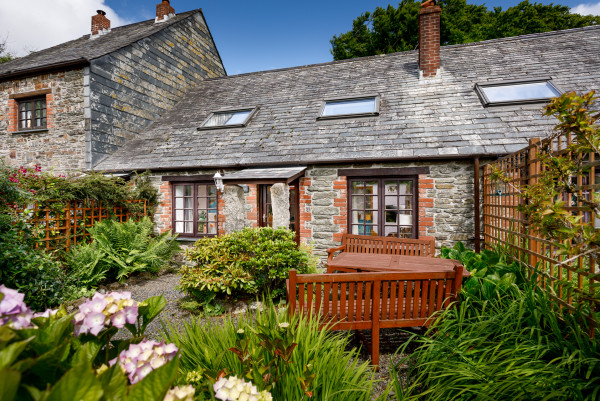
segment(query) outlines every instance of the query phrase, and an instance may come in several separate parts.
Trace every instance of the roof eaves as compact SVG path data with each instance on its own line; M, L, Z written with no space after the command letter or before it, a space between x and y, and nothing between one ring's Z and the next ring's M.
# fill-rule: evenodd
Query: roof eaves
M67 68L71 68L84 67L90 65L90 60L82 57L78 59L70 60L52 64L40 66L14 71L9 70L8 72L0 75L0 82L10 79L19 78L28 76L32 75L36 75L41 72L50 72L58 70L62 70Z

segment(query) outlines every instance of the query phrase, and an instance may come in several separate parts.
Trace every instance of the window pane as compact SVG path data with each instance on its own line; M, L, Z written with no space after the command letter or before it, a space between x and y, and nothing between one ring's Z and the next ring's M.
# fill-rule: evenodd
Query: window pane
M227 112L223 112L215 113L202 125L206 127L219 126L236 125L245 123L245 122L251 113L253 109L246 110Z
M369 98L367 99L344 100L340 101L327 101L323 111L322 116L327 116L346 115L353 114L372 113L376 111L376 103L375 98Z
M207 195L207 186L203 185L198 185L198 197L206 197Z
M412 215L410 214L399 214L398 217L398 224L402 226L412 226L413 222Z
M185 233L193 233L193 223L191 222L186 222L184 223L185 227Z
M208 187L208 195L211 196L216 197L217 195L217 190L216 186L212 185L211 185L209 186Z
M193 210L185 210L184 216L184 220L189 221L193 221Z
M388 223L393 223L397 224L398 218L398 212L396 211L386 211L385 214L385 222Z
M389 237L398 237L398 227L395 225L386 225L385 227L384 236Z
M185 188L185 196L193 196L193 189L192 185L186 185Z
M352 194L364 194L364 182L353 182L352 185Z
M377 197L375 196L365 196L365 208L368 209L373 209L377 207Z
M184 208L189 209L193 208L193 199L191 198L184 198Z
M480 88L491 103L497 102L518 101L536 99L545 99L555 97L561 95L547 82L538 82L534 83L523 83L507 85L489 86L481 86Z
M183 196L184 192L184 186L182 185L176 185L175 188L175 195L178 196Z
M397 204L398 200L398 197L396 196L386 196L385 199L385 208L386 210L390 210L391 209L396 210L398 206Z
M198 209L206 209L207 207L207 199L205 198L198 198Z
M366 194L378 194L378 182L374 181L376 182L367 182L366 185L366 189L365 187Z
M183 210L175 210L175 219L179 221L183 220L183 215L184 217Z
M399 205L400 209L412 209L412 196L403 196L399 197Z
M176 222L175 227L175 232L179 233L183 233L184 225L184 223L182 222Z
M208 226L208 234L217 234L217 227L216 223L209 223Z
M175 203L175 208L178 209L182 209L183 207L184 201L183 203L183 198L176 198Z

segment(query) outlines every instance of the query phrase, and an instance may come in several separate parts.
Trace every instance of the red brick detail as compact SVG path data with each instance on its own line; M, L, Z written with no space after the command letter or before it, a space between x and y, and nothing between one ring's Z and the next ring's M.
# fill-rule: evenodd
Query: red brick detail
M98 14L92 16L91 23L91 35L97 35L100 31L105 30L110 30L110 21L105 15L105 11L98 10Z
M159 208L157 208L157 213L155 217L155 221L160 228L161 226L161 232L172 230L172 187L170 182L162 182L159 188L160 198Z
M299 196L300 200L299 204L300 214L299 219L300 239L302 242L309 243L312 239L312 229L308 228L307 223L312 221L312 213L311 211L312 197L308 191L311 184L311 178L307 177L303 177L299 179Z
M428 77L435 76L440 67L440 20L441 10L440 6L430 6L421 8L419 18L419 67L424 77Z
M258 227L259 223L258 218L259 209L258 208L258 185L254 184L250 184L252 185L248 185L249 190L245 197L245 204L251 206L250 210L246 214L246 219L251 225L251 227Z
M17 101L13 99L9 99L8 102L8 106L9 110L8 115L8 127L7 131L10 133L12 132L16 132L18 129L17 121L18 113Z
M224 224L226 220L226 217L224 211L225 206L225 202L222 191L219 191L218 194L219 198L218 199L218 208L217 213L218 219L217 234L220 235L224 235L225 231Z
M333 206L339 208L339 214L333 216L333 223L339 226L338 231L333 234L333 241L341 241L342 234L348 232L347 217L348 219L347 212L348 201L347 186L347 181L346 177L342 176L333 182L333 189L337 191L337 195L334 199L334 203Z
M175 14L175 10L174 9L170 4L169 0L163 0L162 3L157 4L156 7L156 20L159 21L164 20L162 19L170 14Z
M418 207L418 225L419 229L418 238L425 239L431 236L435 233L433 216L427 211L434 206L434 199L427 197L428 189L434 189L434 180L426 176L428 175L419 175L418 182L418 190L419 194Z

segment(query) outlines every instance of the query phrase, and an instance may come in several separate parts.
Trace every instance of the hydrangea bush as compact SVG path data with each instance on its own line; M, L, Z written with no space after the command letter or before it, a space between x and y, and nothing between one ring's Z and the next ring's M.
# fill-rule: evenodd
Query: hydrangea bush
M179 367L178 349L174 345L145 340L143 336L145 328L162 310L166 304L164 297L153 297L141 303L135 302L128 293L97 294L80 306L77 312L69 314L62 308L34 314L24 301L24 294L0 284L0 398L4 401L27 400L59 400L63 401L90 400L158 401L169 400L192 401L194 391L188 387L172 387L177 380ZM120 340L112 340L113 335L121 328L125 328L133 334L131 338ZM115 358L110 367L106 363L109 358Z

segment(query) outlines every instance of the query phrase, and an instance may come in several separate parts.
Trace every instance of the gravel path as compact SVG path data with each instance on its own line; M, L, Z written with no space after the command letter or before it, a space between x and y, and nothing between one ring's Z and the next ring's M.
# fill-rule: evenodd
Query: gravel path
M179 282L179 276L173 272L155 278L130 281L118 290L131 291L133 300L142 301L153 296L163 295L167 302L167 306L155 321L150 324L146 331L146 335L157 340L161 339L162 328L160 320L168 321L172 325L178 328L183 328L183 322L191 318L198 319L188 312L178 308L177 301L185 295L175 288ZM381 329L380 334L380 368L375 374L375 378L381 381L376 385L373 400L385 391L391 377L391 365L400 363L401 355L395 355L398 348L409 338L412 333L423 333L421 328L412 328L409 333L399 329ZM369 356L363 346L361 360L368 360ZM354 346L358 347L360 343L356 338L349 344L349 348Z

